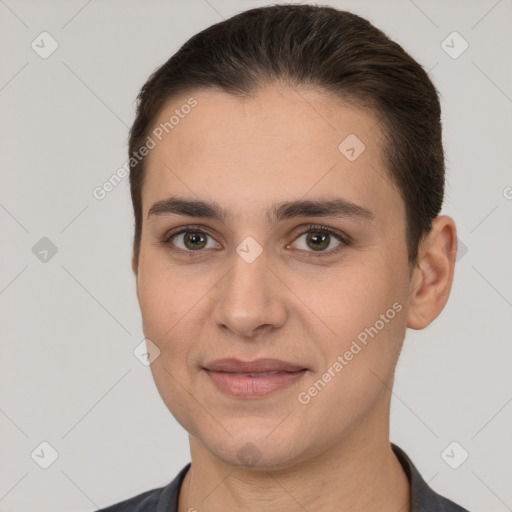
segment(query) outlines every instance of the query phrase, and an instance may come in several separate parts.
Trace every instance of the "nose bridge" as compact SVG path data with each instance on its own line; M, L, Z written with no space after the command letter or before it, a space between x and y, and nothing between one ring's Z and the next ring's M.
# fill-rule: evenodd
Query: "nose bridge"
M285 310L284 305L279 303L281 295L277 289L278 285L272 273L267 267L269 263L267 255L263 248L252 237L248 237L237 246L233 257L231 270L221 284L219 294L215 308L215 324L226 327L239 335L250 336L262 325L271 325L275 328L284 321Z

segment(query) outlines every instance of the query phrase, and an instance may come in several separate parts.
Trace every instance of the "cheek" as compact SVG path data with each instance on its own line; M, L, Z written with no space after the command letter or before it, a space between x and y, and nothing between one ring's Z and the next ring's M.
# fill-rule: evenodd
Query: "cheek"
M386 391L399 355L405 331L405 309L400 296L394 291L397 283L378 272L371 273L367 270L339 281L340 287L323 296L311 309L319 312L322 319L312 331L312 340L322 359L316 371L301 389L302 394L299 399L304 412L316 417L321 416L326 418L323 428L336 433L342 424L348 428L349 424L361 420Z
M342 339L348 339L356 334L370 323L375 322L381 312L389 307L390 293L390 284L388 280L376 266L368 264L351 267L349 272L342 268L332 272L321 289L317 289L310 294L309 303L313 311L318 311L319 315L328 327L338 336Z
M200 296L196 286L191 286L185 274L178 269L171 269L167 266L159 264L158 261L151 261L146 258L139 265L138 292L140 306L146 337L152 336L163 341L184 318L195 303L199 300Z
M174 267L158 264L150 265L147 259L146 263L141 266L138 279L138 290L144 335L155 343L160 351L159 363L165 362L165 368L181 376L182 380L188 379L186 371L193 362L188 360L195 355L201 339L206 339L202 332L205 328L211 305L209 294L215 283L205 274L201 276L194 276L191 269Z
M311 328L316 347L323 353L323 363L328 370L337 360L338 356L344 357L347 370L342 373L348 374L356 387L364 387L366 381L374 379L368 370L372 370L384 378L392 371L400 350L405 332L406 319L404 297L401 291L404 287L402 272L392 265L390 261L385 262L381 260L351 268L351 272L331 276L326 293L318 294L308 302L313 312L317 313L322 322L314 322L316 327Z
M191 401L186 391L191 387L189 358L200 338L200 330L203 323L198 319L198 315L204 314L203 309L207 303L205 298L201 299L207 291L200 291L196 285L191 285L189 279L178 277L179 271L153 267L146 266L139 274L138 284L144 336L152 341L161 352L150 367L156 387L163 401L171 413L182 426L191 433L196 432L189 419L195 415L201 415L201 410L195 410L195 402Z

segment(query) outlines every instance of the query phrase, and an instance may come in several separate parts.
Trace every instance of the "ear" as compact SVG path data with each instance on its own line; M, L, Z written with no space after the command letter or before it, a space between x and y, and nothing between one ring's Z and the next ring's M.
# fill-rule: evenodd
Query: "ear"
M137 262L135 256L135 254L133 254L132 257L132 270L135 275L136 277L138 272L138 267Z
M407 319L407 327L414 329L422 329L429 325L441 312L447 303L453 280L457 248L456 226L452 218L443 215L436 218L432 223L432 229L420 246L417 266L414 270L411 282L409 307Z
M139 283L138 276L138 263L135 257L135 253L132 256L132 260L131 267L132 265L132 270L135 276L135 286L137 301L140 307Z

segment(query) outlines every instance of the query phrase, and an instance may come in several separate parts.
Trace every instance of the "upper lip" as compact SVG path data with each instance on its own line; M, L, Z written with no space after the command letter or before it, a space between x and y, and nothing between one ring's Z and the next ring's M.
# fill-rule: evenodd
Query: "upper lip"
M278 359L266 358L262 358L250 361L244 361L233 358L226 358L212 361L206 364L204 369L215 371L238 373L249 373L273 371L286 371L290 372L307 369L302 366Z

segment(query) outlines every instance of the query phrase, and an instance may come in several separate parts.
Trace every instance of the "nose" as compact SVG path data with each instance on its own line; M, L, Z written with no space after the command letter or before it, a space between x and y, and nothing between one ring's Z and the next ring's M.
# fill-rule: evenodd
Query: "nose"
M218 285L213 312L213 318L216 325L224 331L229 331L234 335L245 338L253 338L261 334L265 331L272 331L283 326L287 318L286 297L286 287L278 277L276 272L270 266L264 250L254 261L250 262L235 252L233 258L233 264L231 269Z

